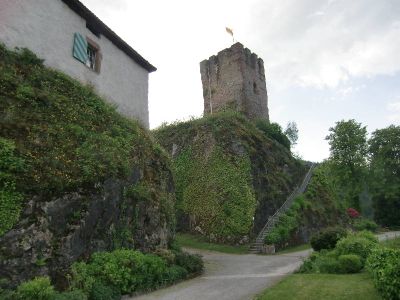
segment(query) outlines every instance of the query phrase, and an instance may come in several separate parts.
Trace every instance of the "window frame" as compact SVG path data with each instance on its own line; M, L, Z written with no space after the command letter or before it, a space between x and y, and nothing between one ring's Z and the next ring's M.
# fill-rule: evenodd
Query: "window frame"
M87 54L88 52L87 63L84 65L88 68L93 71L97 73L100 73L101 68L102 54L100 48L100 46L93 40L88 37L86 37L87 45ZM94 54L94 65L92 68L88 50L89 49L93 50Z

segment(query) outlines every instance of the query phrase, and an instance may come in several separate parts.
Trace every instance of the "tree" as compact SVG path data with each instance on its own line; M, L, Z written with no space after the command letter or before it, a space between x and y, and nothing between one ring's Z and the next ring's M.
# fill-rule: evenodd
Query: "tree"
M333 173L336 174L340 189L340 193L347 203L355 208L360 209L359 196L361 192L365 187L365 173L367 160L366 159L368 150L367 137L367 132L366 127L352 119L347 121L343 120L336 123L335 127L329 128L330 134L325 138L328 140L330 147L330 159Z
M388 226L400 226L400 126L391 125L390 127L374 131L369 141L370 169L370 184L373 196L373 200L375 211L375 218L380 224Z
M296 145L298 138L298 131L297 124L294 122L292 121L288 123L286 128L284 132L285 135L287 136L291 143L291 147L292 146Z

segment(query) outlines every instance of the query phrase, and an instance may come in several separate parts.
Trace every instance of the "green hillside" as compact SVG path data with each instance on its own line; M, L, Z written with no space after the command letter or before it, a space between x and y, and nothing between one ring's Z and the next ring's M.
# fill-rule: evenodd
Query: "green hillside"
M261 229L269 216L273 214L302 179L307 169L305 164L294 158L286 147L270 138L253 123L240 114L233 112L224 112L196 120L164 126L156 130L154 134L161 145L172 154L175 168L175 173L178 215L178 228L182 231L198 232L216 241L223 242L244 242Z
M95 251L110 250L122 247L140 249L144 251L167 247L173 237L175 222L174 206L175 202L174 185L168 159L161 148L137 122L123 117L109 104L96 95L92 88L83 85L60 72L44 67L43 62L28 50L11 51L0 45L0 259L0 276L8 279L15 283L40 274L51 274L53 279L62 278L71 263L78 259L86 258Z

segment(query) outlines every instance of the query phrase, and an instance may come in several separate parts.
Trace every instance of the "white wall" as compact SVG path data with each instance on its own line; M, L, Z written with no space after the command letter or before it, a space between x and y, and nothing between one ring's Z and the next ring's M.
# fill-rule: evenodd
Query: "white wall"
M25 47L36 53L39 57L45 59L45 65L61 70L84 83L93 85L98 94L110 102L116 104L118 111L127 116L138 119L145 127L149 129L148 94L148 71L139 65L102 35L98 38L86 28L86 21L79 16L60 0L0 0L0 41L10 48L17 47ZM73 42L75 31L90 38L99 44L102 54L101 70L99 74L88 68L72 56Z

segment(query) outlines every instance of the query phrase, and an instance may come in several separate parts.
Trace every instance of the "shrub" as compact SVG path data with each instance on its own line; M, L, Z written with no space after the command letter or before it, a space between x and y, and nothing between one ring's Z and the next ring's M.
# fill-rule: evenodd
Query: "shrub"
M111 286L103 285L103 284L99 282L95 282L93 285L89 295L89 300L117 300L121 299L121 293L119 289Z
M371 232L369 231L364 230L359 232L358 232L354 234L356 237L361 237L367 239L372 242L374 243L378 243L379 242L377 237Z
M373 276L374 282L378 290L381 294L384 299L388 299L392 300L396 299L400 299L400 250L395 249L381 248L375 248L369 256L367 260L367 268Z
M79 290L72 290L74 291L69 291L61 293L58 293L51 297L51 300L87 300L88 298L86 294L83 291Z
M354 219L353 225L355 229L359 231L366 230L374 232L377 230L378 226L373 220L371 220L364 218L359 218L355 220Z
M276 141L289 150L290 150L291 143L289 139L285 134L282 129L280 125L276 123L270 123L264 120L260 119L256 120L255 124L257 128L263 132L267 137Z
M347 233L345 229L340 227L335 227L333 228L327 228L323 230L312 236L311 240L311 244L312 248L316 251L319 251L323 249L334 249L338 241L342 238L347 236Z
M341 266L338 260L335 256L325 255L321 255L315 262L315 269L316 273L327 273L334 274L341 273Z
M356 209L352 208L348 208L347 211L348 216L351 218L358 218L360 214Z
M72 286L84 289L88 294L91 290L96 282L100 282L105 285L113 286L117 288L124 294L152 289L160 286L164 283L167 272L167 266L165 261L161 258L150 254L146 255L138 251L121 249L110 252L99 252L94 254L88 263L75 263L72 267L72 273L73 277Z
M198 255L192 255L188 253L184 252L178 252L180 253L176 253L176 265L182 267L192 274L198 274L202 272L204 267L203 262L200 256Z
M175 256L174 252L170 250L166 249L158 249L153 253L156 255L160 257L165 260L168 264L169 265L173 265L175 262L176 257Z
M173 255L168 255L169 260L175 257L174 265L159 256L151 254L144 254L138 251L132 250L121 249L110 252L101 252L93 254L89 262L78 262L73 264L71 286L83 290L90 295L90 299L98 299L93 297L96 295L105 294L117 297L119 293L126 294L141 291L148 291L187 277L189 273L200 273L203 269L203 263L200 256L186 253L178 251L174 251ZM97 298L100 299L109 299L107 298Z
M340 264L337 258L336 252L323 250L321 251L312 253L310 257L304 261L303 265L300 267L299 272L302 273L341 273L341 269Z
M26 300L51 300L56 293L53 286L52 286L48 277L37 277L32 280L25 282L18 286L17 291L17 299Z
M353 235L347 237L342 239L337 243L336 248L338 255L354 254L360 256L363 265L368 256L371 252L378 244L376 242L364 237Z
M363 265L361 261L361 258L357 255L351 254L347 254L349 255L340 255L338 259L340 267L340 271L344 273L356 273L360 271L363 267Z
M168 269L168 278L171 283L182 279L187 278L187 277L189 273L186 269L180 266L174 265Z

